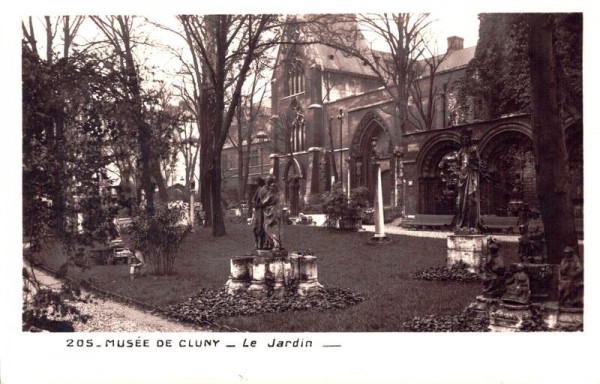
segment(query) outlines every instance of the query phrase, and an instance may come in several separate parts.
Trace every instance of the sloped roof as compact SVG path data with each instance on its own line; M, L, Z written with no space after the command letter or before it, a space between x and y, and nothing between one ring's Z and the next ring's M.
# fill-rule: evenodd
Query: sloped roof
M361 60L355 57L346 54L334 48L322 43L315 43L306 46L304 50L307 59L317 64L321 65L324 71L337 71L372 77L376 76L372 69ZM367 45L367 41L363 36L361 30L353 19L344 14L339 14L335 15L318 15L322 18L330 18L329 28L334 31L338 29L341 31L356 31L355 40L351 42L361 51L366 53L370 62L374 61L372 55L376 55L385 60L391 60L391 55L389 52L371 51ZM466 66L474 56L476 46L450 52L440 65L437 71L438 73ZM296 15L290 16L305 21L312 15ZM277 57L281 54L280 50ZM418 61L424 63L424 60ZM427 76L426 72L423 76Z
M324 70L340 71L358 74L366 76L375 76L375 75L369 66L364 64L362 61L355 57L349 56L338 50L323 44L312 44L309 49L313 51L315 61L322 66Z
M461 50L457 50L449 53L448 55L440 65L438 72L445 71L451 69L455 69L466 66L473 58L475 54L476 46L472 47L469 47Z

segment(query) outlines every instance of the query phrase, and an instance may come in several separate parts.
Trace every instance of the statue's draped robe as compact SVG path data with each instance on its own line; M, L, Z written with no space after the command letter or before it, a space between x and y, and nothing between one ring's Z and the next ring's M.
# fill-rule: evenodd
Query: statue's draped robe
M471 146L461 148L459 152L459 157L460 169L458 183L458 194L456 204L455 228L469 228L480 229L480 161L477 146L472 144Z
M265 237L264 222L264 211L263 207L262 202L265 198L268 192L266 186L259 186L252 200L253 208L253 214L252 219L253 231L255 239L255 244L257 249L262 249L264 246Z
M265 248L269 249L276 248L280 248L281 243L280 234L280 215L279 192L277 187L270 187L263 200L264 219L265 241Z

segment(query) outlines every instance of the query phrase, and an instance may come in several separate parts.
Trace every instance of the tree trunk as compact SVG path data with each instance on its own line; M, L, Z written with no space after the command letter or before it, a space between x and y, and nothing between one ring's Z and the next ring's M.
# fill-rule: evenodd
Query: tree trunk
M212 236L215 237L225 236L226 234L223 211L222 207L221 188L222 181L220 164L221 158L221 153L216 152L213 158L213 162L211 170L211 196L213 221L212 230Z
M531 61L532 113L533 140L536 165L537 188L541 214L545 227L545 236L549 263L559 264L562 258L563 250L566 246L570 246L578 252L577 240L574 223L574 215L571 197L566 147L564 133L561 123L558 102L556 76L552 38L552 20L550 15L540 13L531 15L531 26L529 42Z

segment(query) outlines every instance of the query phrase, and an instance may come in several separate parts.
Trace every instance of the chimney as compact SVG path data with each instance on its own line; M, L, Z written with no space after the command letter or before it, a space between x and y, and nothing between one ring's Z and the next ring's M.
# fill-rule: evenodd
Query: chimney
M447 46L448 46L447 50L448 52L462 50L463 48L464 39L460 37L456 36L451 36L447 38Z

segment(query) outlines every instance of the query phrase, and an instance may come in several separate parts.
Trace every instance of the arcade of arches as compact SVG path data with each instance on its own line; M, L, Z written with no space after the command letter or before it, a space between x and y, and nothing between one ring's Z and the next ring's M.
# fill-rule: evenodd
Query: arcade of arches
M375 113L367 112L353 130L350 136L349 155L344 172L346 176L349 170L351 187L365 186L373 195L375 180L372 156L374 144L377 150L382 171L382 181L384 205L404 204L406 214L454 214L458 168L457 153L460 147L460 133L466 127L473 130L474 138L478 143L482 167L485 175L481 180L481 214L486 215L508 216L517 214L515 207L538 207L533 146L528 114L468 125L404 135L400 146L394 146L385 122ZM294 154L293 159L282 160L282 175L285 200L293 214L297 214L305 204L314 203L310 197L328 189L331 184L325 181L332 176L328 169L328 150L324 148L313 148L305 153ZM576 217L583 217L583 128L579 123L566 127L565 133L570 172L572 179L572 192ZM399 157L398 148L402 149L403 155Z

